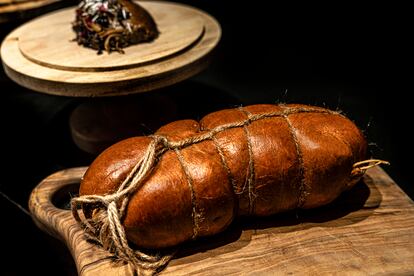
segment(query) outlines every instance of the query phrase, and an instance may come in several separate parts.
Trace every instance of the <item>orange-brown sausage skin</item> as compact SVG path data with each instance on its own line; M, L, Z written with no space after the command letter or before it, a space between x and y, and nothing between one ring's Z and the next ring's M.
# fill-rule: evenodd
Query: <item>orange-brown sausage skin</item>
M170 150L163 154L152 173L140 189L131 197L123 223L129 240L143 248L162 248L176 245L194 237L194 223L197 222L197 236L212 235L224 230L236 216L245 215L266 216L298 208L312 208L324 205L338 197L340 193L354 185L359 179L351 176L352 165L356 162L366 159L367 144L362 133L350 120L339 114L320 108L298 105L255 105L237 109L223 110L209 114L200 121L186 120L174 122L160 128L156 133L166 137L171 141L177 141L207 131L221 125L244 120L250 115L301 108L322 111L295 113L285 116L267 118L252 122L245 127L232 128L219 133L212 139L188 146L178 151ZM115 191L132 168L140 159L152 139L148 137L135 137L120 142L105 150L91 165L84 176L80 189L80 195L97 194L107 194ZM194 207L197 218L194 218Z

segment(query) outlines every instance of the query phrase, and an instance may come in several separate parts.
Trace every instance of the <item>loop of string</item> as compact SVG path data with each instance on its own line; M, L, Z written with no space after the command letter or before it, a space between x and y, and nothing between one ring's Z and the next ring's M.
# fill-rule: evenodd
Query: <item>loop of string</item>
M97 243L107 250L115 255L119 259L131 264L136 270L146 273L150 272L155 273L164 267L169 261L174 254L166 254L162 256L151 256L139 250L134 250L129 246L125 231L122 223L131 195L137 191L143 184L154 168L159 158L168 150L182 149L188 146L208 140L213 140L216 134L229 129L246 126L257 120L274 117L285 117L291 114L300 113L322 113L333 114L342 116L340 113L322 109L298 107L300 108L291 108L273 112L254 114L249 113L247 119L218 126L205 132L198 133L194 136L178 141L169 141L166 137L159 135L154 135L150 136L152 139L143 156L132 169L125 179L114 193L105 195L84 195L72 199L71 204L71 208L73 216L85 232L88 239ZM93 212L90 218L84 215L88 210ZM366 169L366 166L362 167L358 165L355 169ZM78 212L82 210L83 216Z
M351 176L358 176L365 173L365 171L373 167L375 167L383 164L385 165L389 165L391 164L387 161L382 160L378 159L367 159L369 160L365 160L357 162L354 164L353 165L353 169L351 173Z

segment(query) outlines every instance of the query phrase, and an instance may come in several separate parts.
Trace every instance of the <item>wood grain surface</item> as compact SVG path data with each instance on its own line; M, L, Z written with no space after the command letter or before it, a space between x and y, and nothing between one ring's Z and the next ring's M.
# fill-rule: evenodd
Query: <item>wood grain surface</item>
M143 43L124 48L125 54L114 52L110 54L105 52L101 55L97 55L95 50L80 46L75 42L70 43L70 38L74 40L75 36L70 24L74 19L74 13L63 10L44 16L21 29L18 43L21 53L28 59L35 63L51 68L74 71L112 71L121 69L138 67L147 64L156 62L160 59L167 58L184 50L200 39L203 35L204 23L203 19L194 13L192 9L175 5L169 5L161 10L156 3L147 3L146 8L157 20L157 25L161 35L151 43Z
M185 79L198 73L208 65L212 51L220 40L221 30L216 20L204 12L182 4L157 1L146 1L139 3L151 12L160 28L161 34L154 42L141 44L126 48L124 55L116 53L97 55L96 51L79 46L75 43L69 41L74 38L74 34L71 30L71 23L75 17L74 8L65 9L48 14L31 21L18 28L6 37L1 46L1 54L3 65L8 76L21 85L40 92L68 96L110 96L143 92L170 85Z
M218 235L185 244L180 248L176 256L161 275L224 275L233 274L254 275L258 274L273 275L293 274L300 275L414 275L414 204L381 168L372 168L365 176L363 181L329 205L318 209L283 214L266 218L244 218L236 220L226 231ZM131 275L132 271L129 266L115 264L108 253L86 241L81 230L72 217L70 211L57 208L63 206L76 191L77 184L85 171L86 167L70 169L58 172L46 178L33 190L29 204L30 209L38 226L53 236L59 238L67 245L73 256L80 275Z

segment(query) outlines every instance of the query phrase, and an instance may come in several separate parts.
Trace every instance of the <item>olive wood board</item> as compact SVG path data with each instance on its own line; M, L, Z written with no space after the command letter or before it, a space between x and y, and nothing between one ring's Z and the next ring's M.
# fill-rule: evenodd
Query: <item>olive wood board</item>
M59 7L59 2L62 2L62 0L0 0L0 24L5 23L16 21L22 19L29 18L42 13L42 11L45 12L50 11L54 6Z
M125 53L111 52L98 55L96 50L80 46L74 41L75 35L71 28L71 23L75 18L75 7L67 8L41 16L17 28L6 37L1 46L1 54L5 71L10 78L21 85L36 91L52 94L71 96L110 96L143 92L170 85L190 77L198 73L208 65L212 51L220 40L221 30L217 21L209 15L198 9L182 4L160 1L144 1L139 3L151 13L157 24L160 34L158 38L151 42L134 45L124 48Z
M177 254L161 274L166 275L232 275L236 274L251 275L283 275L287 274L304 275L414 275L414 203L393 181L380 167L369 169L362 181L353 188L342 195L335 201L327 206L311 210L304 210L262 218L239 218L224 232L214 236L187 243L180 247ZM64 242L70 250L80 275L134 275L129 265L120 265L112 261L110 254L97 246L87 242L81 229L73 218L70 211L55 207L67 204L69 197L75 193L81 178L87 168L83 167L60 171L47 177L34 189L30 197L29 206L35 222L41 229Z

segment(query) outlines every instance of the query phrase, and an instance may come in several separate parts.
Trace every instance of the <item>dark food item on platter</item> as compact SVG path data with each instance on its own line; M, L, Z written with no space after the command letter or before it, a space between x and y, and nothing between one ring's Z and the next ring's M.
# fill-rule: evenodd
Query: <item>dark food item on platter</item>
M79 4L76 10L76 19L71 25L76 34L75 40L81 45L97 50L99 55L104 51L109 52L116 51L123 53L123 48L132 45L144 42L150 42L157 38L159 34L156 23L147 10L131 0L82 0Z

